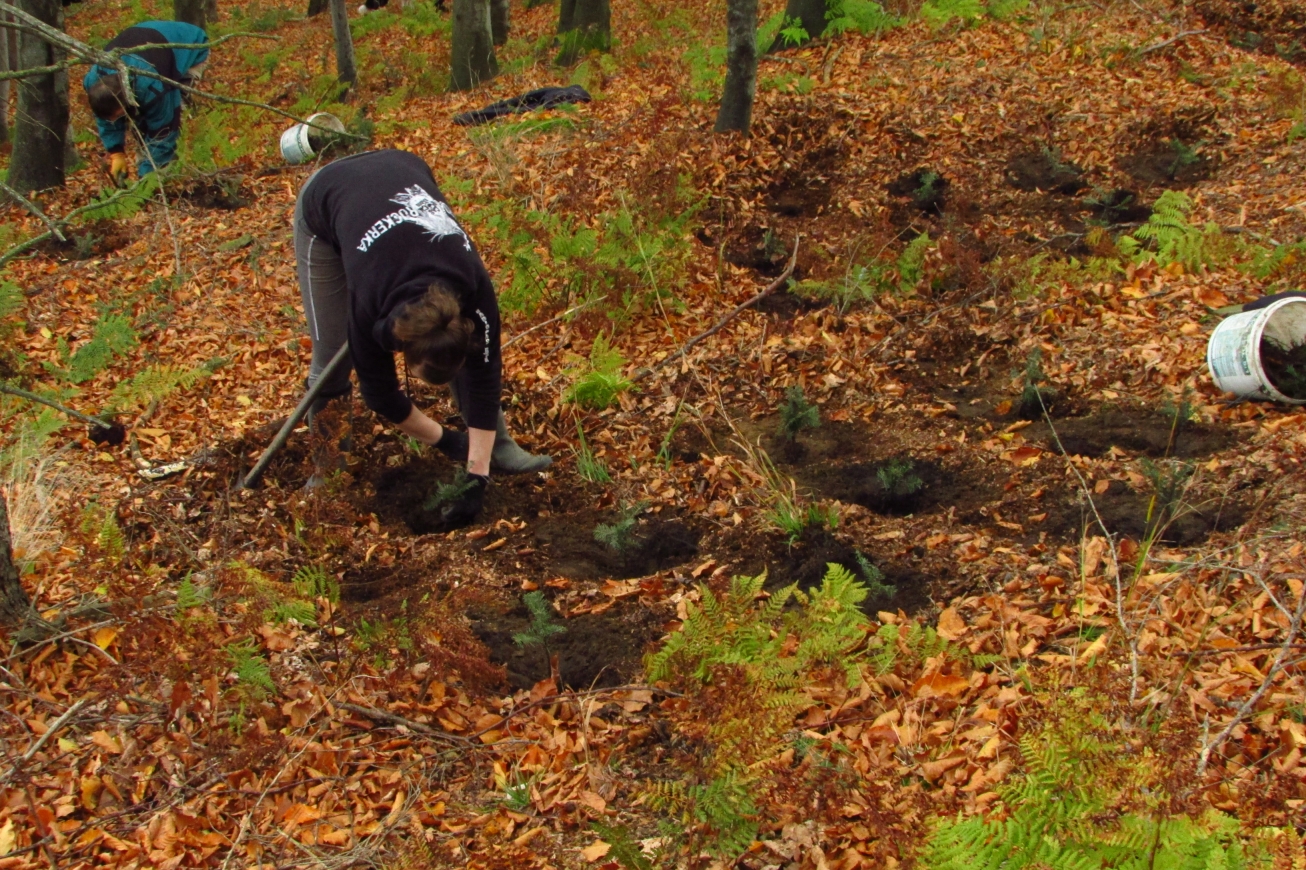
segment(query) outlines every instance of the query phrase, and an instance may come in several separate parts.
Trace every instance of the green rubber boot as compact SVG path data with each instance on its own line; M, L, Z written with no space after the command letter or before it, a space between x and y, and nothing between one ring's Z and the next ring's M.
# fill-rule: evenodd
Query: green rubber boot
M507 474L517 474L543 471L553 463L552 456L531 454L519 446L508 432L504 412L500 410L497 421L496 438L491 459L491 470Z

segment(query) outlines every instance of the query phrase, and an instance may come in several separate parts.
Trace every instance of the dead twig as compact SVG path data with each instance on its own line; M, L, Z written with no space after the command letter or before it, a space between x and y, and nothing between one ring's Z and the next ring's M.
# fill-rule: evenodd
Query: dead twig
M506 342L502 344L501 349L505 349L531 333L580 311L606 299L606 294L600 296L573 307L556 316L542 322L514 336Z
M1183 31L1170 38L1154 44L1146 48L1138 50L1136 57L1142 57L1170 46L1188 37L1207 33L1206 29L1198 29Z
M795 269L801 234L797 234L794 247L784 272L771 284L721 318L712 327L690 339L679 349L651 367L639 370L630 378L634 382L638 382L669 364L682 358L699 343L716 333L743 311L757 303L777 290L787 282Z
M1232 717L1215 737L1205 743L1202 747L1196 773L1200 776L1205 773L1211 755L1229 736L1268 691L1273 683L1287 666L1286 660L1291 650L1299 646L1296 642L1306 609L1306 589L1303 589L1295 609L1290 615L1290 624L1283 641L1279 646L1279 652L1256 691L1239 706ZM1271 594L1270 596L1282 613L1288 614L1287 609ZM1260 580L1262 587L1265 581Z
M49 726L46 730L11 767L9 771L2 777L0 777L0 782L9 782L21 769L44 745L55 734L87 703L83 698L72 705Z

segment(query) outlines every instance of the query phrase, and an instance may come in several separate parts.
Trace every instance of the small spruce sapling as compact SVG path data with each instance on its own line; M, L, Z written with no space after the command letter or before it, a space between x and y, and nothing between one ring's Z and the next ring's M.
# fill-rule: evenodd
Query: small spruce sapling
M856 549L854 556L864 583L869 599L892 598L897 592L896 586L885 582L883 572L876 566L860 551Z
M876 476L885 497L904 497L913 495L920 491L924 485L923 480L914 473L915 467L914 462L908 459L892 459L877 469Z
M1042 349L1035 346L1027 359L1023 375L1023 386L1018 405L1019 416L1023 419L1040 419L1046 410L1050 409L1058 394L1054 388L1044 385L1049 381L1042 366Z
M780 424L779 435L785 442L793 442L802 430L820 426L819 408L807 401L802 386L795 385L786 389L785 400L780 409Z
M624 552L634 544L634 530L638 516L648 506L642 502L634 505L626 506L621 509L619 519L611 525L603 524L597 525L594 530L594 539L614 553L620 554Z
M465 469L460 467L455 473L454 479L449 483L438 483L436 490L426 501L422 507L429 512L436 511L447 505L456 501L473 486L473 482L468 475Z
M566 632L566 628L555 621L553 608L542 591L527 592L523 597L523 601L530 615L530 621L525 631L513 633L513 642L520 647L541 646L547 663L551 663L552 657L549 646L549 639Z

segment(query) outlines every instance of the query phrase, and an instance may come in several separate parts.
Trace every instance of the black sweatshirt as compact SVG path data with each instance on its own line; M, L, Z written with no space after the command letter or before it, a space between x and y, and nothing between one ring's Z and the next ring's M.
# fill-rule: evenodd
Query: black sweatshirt
M328 164L312 177L302 199L303 217L312 233L341 254L348 287L350 313L348 332L352 360L358 375L367 407L398 424L408 417L413 403L399 388L393 353L397 350L391 320L402 305L423 295L433 280L440 280L457 295L463 315L478 325L473 347L458 377L465 380L469 407L460 408L468 427L495 430L501 389L500 319L490 274L463 229L459 226L424 160L413 154L393 149L357 154Z

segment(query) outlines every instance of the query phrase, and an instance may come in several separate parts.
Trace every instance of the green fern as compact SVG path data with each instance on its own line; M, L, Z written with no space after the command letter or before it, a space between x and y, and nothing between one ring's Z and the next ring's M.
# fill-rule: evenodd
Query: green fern
M592 822L591 827L598 836L608 843L610 847L606 857L617 862L625 870L653 870L653 864L643 852L639 844L633 838L625 826L617 825L610 826L597 822Z
M839 35L851 30L870 35L877 35L900 25L901 19L886 12L881 4L872 0L827 0L827 28L824 35Z
M90 503L82 511L81 529L84 534L93 535L96 544L105 555L114 561L122 561L126 552L126 540L113 512L102 508L98 504Z
M0 318L7 317L22 310L26 304L26 298L21 288L12 282L8 281L0 281Z
M162 400L177 390L191 387L200 379L209 375L211 371L203 366L190 369L167 365L149 367L131 378L116 385L110 395L108 408L109 412L145 407L154 402Z
M189 572L182 580L178 587L176 601L174 605L175 612L179 615L183 615L191 609L202 606L208 602L212 594L208 588L195 587Z
M272 679L268 663L258 651L255 641L250 637L227 646L225 651L230 661L232 670L237 678L238 686L252 697L261 698L267 694L275 691L275 684Z
M325 597L332 605L340 602L340 589L338 581L321 567L317 565L304 565L299 568L293 576L291 582L297 594L304 600L313 601L320 597Z
M101 195L92 198L90 205L77 210L77 215L81 220L91 223L100 221L125 219L137 213L157 193L159 185L158 173L151 173L139 179L132 187L124 190L106 189Z
M281 625L293 621L301 625L312 627L317 626L317 615L315 606L311 602L291 599L277 601L265 614L266 618L271 622Z
M1204 265L1214 264L1221 256L1221 234L1218 226L1210 224L1203 228L1190 223L1189 217L1194 207L1190 198L1180 191L1168 190L1159 196L1153 205L1153 212L1148 221L1131 235L1122 236L1118 243L1121 251L1139 262L1154 261L1163 267L1177 262L1190 271L1195 271Z
M632 387L633 383L621 375L624 359L621 354L610 346L606 337L601 333L596 336L592 345L588 363L573 367L570 372L575 381L564 394L564 401L574 402L584 408L600 411L610 406L619 395Z
M741 771L731 770L704 783L690 784L680 781L666 781L655 783L648 790L648 801L653 808L674 814L687 826L704 825L711 835L706 844L707 851L720 858L732 860L743 854L756 838L759 824L758 811L750 792L751 784Z
M44 363L47 368L71 383L78 384L90 379L106 368L115 356L124 354L136 345L138 339L127 316L110 314L104 317L96 324L92 339L69 355L66 342L60 339L58 345L65 362L65 367L61 368L48 362Z
M984 8L980 0L928 0L920 8L920 16L933 29L938 30L954 19L960 19L963 24L968 24L977 19L983 14Z

